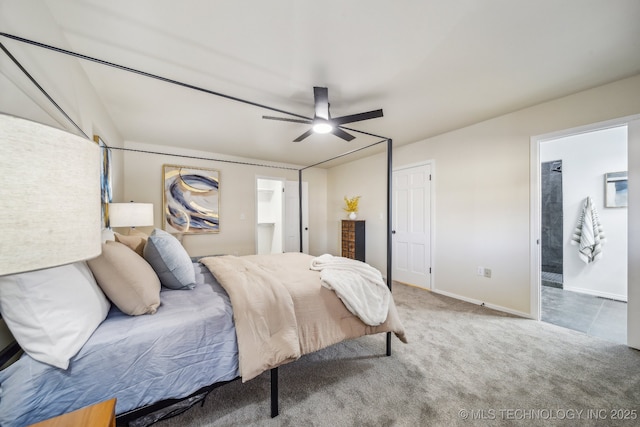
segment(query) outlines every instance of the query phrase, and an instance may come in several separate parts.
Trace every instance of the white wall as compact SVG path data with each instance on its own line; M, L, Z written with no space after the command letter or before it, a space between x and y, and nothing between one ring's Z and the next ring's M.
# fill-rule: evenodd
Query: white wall
M605 208L604 203L604 173L627 171L627 126L620 126L541 142L540 147L540 162L562 160L563 210L563 273L564 289L627 301L627 208ZM578 245L571 245L571 237L575 229L586 196L591 197L598 212L607 239L603 246L603 259L587 265L578 258Z
M191 256L199 256L217 254L232 254L241 255L254 254L256 250L256 177L269 177L290 180L298 180L298 170L287 170L171 156L132 151L126 151L124 157L125 200L150 203L154 205L154 227L162 229L162 165L168 164L217 169L220 173L220 233L189 234L182 236L182 243ZM326 172L309 169L302 178L309 183L310 200L314 205L310 212L310 225L325 222ZM124 147L128 149L227 160L232 160L263 164L276 164L252 159L246 159L207 152L203 152L176 147L168 147L145 143L127 141ZM310 226L310 252L315 255L325 251L324 227ZM141 231L150 232L153 227L141 227Z
M341 220L348 219L348 214L343 210L345 206L344 197L361 196L358 207L357 219L365 221L365 261L378 269L386 276L386 202L386 175L387 163L386 152L331 168L328 173L327 184L329 190L327 214L328 218L327 229L327 243L328 251L334 255L341 255Z
M633 77L528 108L418 142L399 147L394 150L394 168L432 159L438 164L435 174L435 202L434 291L485 304L507 311L531 316L530 243L530 138L535 136L640 113L640 74ZM341 216L342 196L364 192L362 203L379 199L384 193L379 181L384 180L382 156L376 156L328 170L328 211L335 222ZM375 216L384 208L377 206L363 212L367 221L367 257L379 269L386 271L385 245L380 240L376 246L371 244L370 233L384 235L385 221L378 221ZM492 279L487 279L476 275L476 266L492 268ZM362 174L369 168L377 169L380 174L368 174L366 182ZM340 237L329 234L329 238L338 242ZM335 233L331 226L328 233Z

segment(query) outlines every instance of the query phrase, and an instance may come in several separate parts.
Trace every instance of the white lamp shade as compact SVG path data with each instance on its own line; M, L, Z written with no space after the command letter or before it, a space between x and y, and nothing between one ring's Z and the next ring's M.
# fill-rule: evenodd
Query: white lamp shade
M16 117L0 114L0 275L5 275L57 266L91 258L99 255L101 250L100 159L100 150L97 144L89 140L49 126Z
M149 226L154 225L153 208L153 204L149 203L110 203L108 207L109 227L126 227Z

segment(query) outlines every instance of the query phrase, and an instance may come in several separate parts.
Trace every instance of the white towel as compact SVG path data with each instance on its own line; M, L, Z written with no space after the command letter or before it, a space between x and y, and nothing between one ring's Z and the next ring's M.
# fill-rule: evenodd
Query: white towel
M582 211L578 223L572 236L571 244L575 245L579 245L579 256L582 261L588 264L602 258L602 244L606 238L602 228L597 211L592 201L591 197L587 197L583 205Z
M382 324L387 318L391 294L379 271L366 263L351 259L325 254L312 260L310 268L321 272L322 285L330 290L334 290L349 311L360 318L367 325L376 326Z

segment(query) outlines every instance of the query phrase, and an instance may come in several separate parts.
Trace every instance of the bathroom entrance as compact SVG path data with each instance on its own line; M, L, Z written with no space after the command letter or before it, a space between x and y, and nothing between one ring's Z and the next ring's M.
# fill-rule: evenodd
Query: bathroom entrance
M585 128L539 141L539 154L540 252L539 264L541 320L615 342L625 344L627 336L627 217L626 192L619 194L625 201L613 206L608 200L606 183L609 176L624 176L626 184L627 158L627 125ZM596 245L598 249L598 257L591 257L584 254L592 254ZM584 224L579 220L586 215L591 219ZM594 239L598 235L597 245Z

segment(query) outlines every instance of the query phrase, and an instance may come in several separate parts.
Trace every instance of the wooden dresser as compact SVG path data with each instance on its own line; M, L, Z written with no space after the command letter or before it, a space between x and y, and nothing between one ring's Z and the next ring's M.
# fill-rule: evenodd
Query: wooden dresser
M94 427L115 427L115 408L116 398L86 407L78 410L31 425L30 427L85 427L89 426Z
M342 256L348 258L354 259L365 262L365 220L342 220Z

